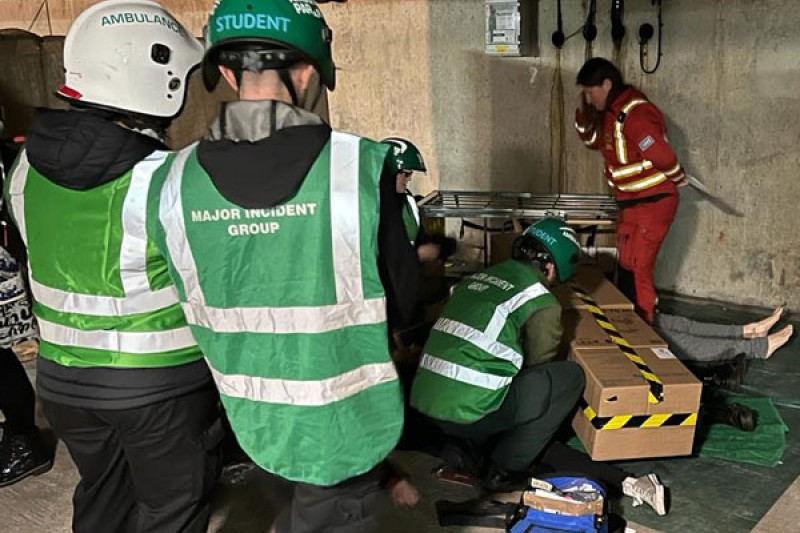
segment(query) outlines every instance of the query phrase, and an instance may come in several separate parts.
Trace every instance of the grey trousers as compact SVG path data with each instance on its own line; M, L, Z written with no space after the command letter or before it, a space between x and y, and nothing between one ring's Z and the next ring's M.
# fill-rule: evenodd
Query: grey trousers
M679 359L694 361L722 361L734 359L738 354L743 353L749 359L764 358L767 350L767 337L762 337L754 339L744 339L742 335L742 326L708 323L693 320L685 317L661 313L657 313L654 320L653 327L669 345L671 349Z

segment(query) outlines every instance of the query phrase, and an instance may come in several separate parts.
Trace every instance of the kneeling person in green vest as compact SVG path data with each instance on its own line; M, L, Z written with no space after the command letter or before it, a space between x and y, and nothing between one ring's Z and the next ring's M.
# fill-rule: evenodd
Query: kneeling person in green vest
M584 388L583 370L574 362L550 361L557 353L562 334L561 307L548 288L557 281L565 282L575 274L581 249L575 233L562 219L547 218L531 226L514 242L512 259L470 276L458 284L432 330L412 387L411 406L437 421L447 435L468 443L470 449L485 450L488 455L482 474L482 483L488 490L504 490L516 486L525 479L534 460L544 449L558 428L573 410Z
M281 533L377 531L378 466L396 445L403 425L403 395L388 349L387 306L394 307L398 320L411 321L420 267L406 235L393 183L383 172L389 147L361 137L332 130L313 110L315 105L307 95L321 83L332 91L336 74L331 53L332 33L314 1L264 0L223 0L216 2L209 19L203 70L210 87L223 77L240 98L225 104L205 139L181 151L157 172L148 202L149 232L167 257L187 319L211 369L232 428L243 450L262 468L295 483L293 503L277 519L274 530Z

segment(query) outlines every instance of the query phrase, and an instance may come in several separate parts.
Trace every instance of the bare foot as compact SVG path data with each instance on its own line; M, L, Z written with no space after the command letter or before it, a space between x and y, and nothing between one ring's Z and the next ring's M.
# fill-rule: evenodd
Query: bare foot
M414 485L406 479L402 479L390 487L390 495L394 504L399 507L415 507L419 501L420 497L419 493Z
M764 358L765 359L769 358L774 352L788 342L793 332L793 325L788 325L777 332L772 334L767 337L768 342L768 346L766 354Z
M743 337L747 339L762 337L768 335L769 331L779 320L784 310L784 309L781 305L774 310L772 314L762 320L746 324L743 327Z

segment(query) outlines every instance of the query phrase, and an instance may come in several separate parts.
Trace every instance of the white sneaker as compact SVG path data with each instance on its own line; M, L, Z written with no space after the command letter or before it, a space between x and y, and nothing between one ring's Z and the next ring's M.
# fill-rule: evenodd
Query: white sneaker
M634 500L633 504L635 507L646 503L652 507L660 517L666 515L665 494L665 487L659 480L656 474L648 474L648 475L636 478L629 477L624 480L622 486L623 494L630 497Z

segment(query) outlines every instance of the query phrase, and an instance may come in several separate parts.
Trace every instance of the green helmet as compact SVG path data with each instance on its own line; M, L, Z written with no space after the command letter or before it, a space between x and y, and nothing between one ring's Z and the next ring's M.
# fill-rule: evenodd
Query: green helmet
M331 51L332 33L325 21L322 13L314 0L217 0L211 11L206 29L206 83L216 85L217 76L209 68L221 64L249 70L261 70L285 68L299 61L306 61L315 67L323 84L331 90L335 88L335 68Z
M553 217L548 217L528 227L521 236L516 239L513 246L513 258L520 260L539 260L552 261L555 265L558 280L564 282L572 278L577 270L581 248L575 230L562 219ZM547 250L544 255L542 249Z
M426 172L425 164L421 153L415 145L406 139L395 137L389 137L380 142L392 146L392 151L390 156L394 161L396 171L413 171Z

